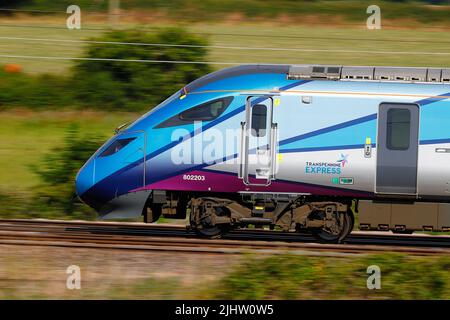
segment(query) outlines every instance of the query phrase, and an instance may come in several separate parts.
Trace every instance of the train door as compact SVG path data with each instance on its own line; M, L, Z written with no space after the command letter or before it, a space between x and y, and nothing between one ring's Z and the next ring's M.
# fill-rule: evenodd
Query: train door
M273 98L270 96L247 96L246 103L245 121L241 123L241 146L239 158L240 162L239 173L239 178L243 179L244 184L249 185L264 186L268 186L275 177L276 132L277 126L273 121Z
M379 107L378 122L377 157L376 182L376 193L387 194L401 194L412 195L416 194L417 190L418 141L419 125L419 106L416 104L382 103Z

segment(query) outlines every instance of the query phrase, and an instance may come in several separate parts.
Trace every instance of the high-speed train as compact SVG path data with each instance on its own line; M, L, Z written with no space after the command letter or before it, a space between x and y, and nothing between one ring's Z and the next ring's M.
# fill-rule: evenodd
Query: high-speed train
M217 237L230 229L264 225L290 232L310 232L323 241L340 242L353 229L354 214L362 204L373 203L376 209L359 219L363 228L404 231L426 229L450 230L450 211L447 204L450 200L450 68L357 67L316 65L243 65L214 72L192 82L125 128L121 129L94 154L80 170L76 178L76 191L83 202L96 209L103 219L143 217L145 222L155 222L161 216L184 219L189 214L189 226L202 236ZM407 214L415 204L425 204L418 214ZM428 219L433 222L415 222L410 219Z

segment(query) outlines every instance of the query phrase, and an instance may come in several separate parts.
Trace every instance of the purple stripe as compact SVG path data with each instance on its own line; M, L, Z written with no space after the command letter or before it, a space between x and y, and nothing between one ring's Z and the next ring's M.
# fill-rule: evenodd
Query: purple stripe
M373 193L358 190L319 185L278 179L271 182L270 186L247 186L243 184L242 180L237 177L237 174L207 169L201 170L193 170L186 174L205 177L205 179L200 181L190 179L188 184L183 177L185 175L178 175L148 185L142 188L129 191L134 192L149 189L175 190L184 191L198 191L223 192L232 193L245 191L258 192L281 192L298 193L322 195L344 196L353 197L372 197ZM249 176L250 182L256 183L261 181Z

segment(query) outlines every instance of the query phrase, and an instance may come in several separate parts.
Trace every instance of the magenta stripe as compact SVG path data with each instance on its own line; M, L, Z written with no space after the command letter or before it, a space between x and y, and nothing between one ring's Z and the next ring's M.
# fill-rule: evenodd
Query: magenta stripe
M165 179L131 191L132 192L143 190L151 190L155 189L166 190L189 191L208 192L238 192L242 191L263 192L278 192L301 193L319 195L346 196L353 197L361 197L371 195L368 192L316 185L306 184L296 182L282 181L274 180L268 187L260 186L247 186L243 184L243 181L233 174L195 170L188 173L179 175ZM183 176L203 176L206 178L201 181L183 179ZM254 178L250 178L250 182L258 182Z

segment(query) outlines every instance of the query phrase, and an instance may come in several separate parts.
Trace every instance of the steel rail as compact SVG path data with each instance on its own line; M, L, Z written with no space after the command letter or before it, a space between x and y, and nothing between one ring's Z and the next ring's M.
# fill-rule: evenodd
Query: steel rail
M98 234L142 236L171 236L196 237L195 233L187 231L184 226L167 224L156 224L113 222L71 221L57 220L46 220L4 219L0 219L0 230L21 230L28 231L31 226L34 230L43 229L43 232L49 228L64 228L64 231L79 232L89 232L94 234ZM450 236L442 235L438 236L422 235L408 235L373 232L352 232L350 236L346 238L346 243L353 244L380 244L413 246L423 246L450 247ZM314 238L308 234L273 231L253 229L253 230L239 229L231 232L223 236L223 239L244 240L268 240L294 242L314 241Z
M444 236L372 234L368 232L357 232L350 235L344 244L324 244L314 243L314 238L309 234L287 233L264 230L237 230L225 235L222 239L210 240L197 238L194 233L186 230L184 226L155 224L107 222L66 221L42 220L8 220L0 219L0 244L42 245L53 246L95 248L192 252L221 253L238 253L254 251L269 253L291 251L307 254L316 253L320 255L325 253L333 255L346 254L359 254L390 251L401 252L419 255L450 254L450 236Z

